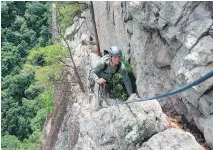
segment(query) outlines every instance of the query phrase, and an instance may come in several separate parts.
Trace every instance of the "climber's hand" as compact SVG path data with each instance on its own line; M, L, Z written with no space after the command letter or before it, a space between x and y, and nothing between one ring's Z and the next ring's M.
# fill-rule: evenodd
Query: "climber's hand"
M133 100L138 98L136 94L137 93L133 93L133 95L132 93L128 99L129 100Z
M101 77L98 81L98 84L102 84L106 82L106 80L102 78Z

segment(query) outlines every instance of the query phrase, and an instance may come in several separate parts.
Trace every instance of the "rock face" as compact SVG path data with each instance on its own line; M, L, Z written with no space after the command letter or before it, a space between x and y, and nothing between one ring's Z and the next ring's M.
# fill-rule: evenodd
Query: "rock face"
M181 86L191 82L213 69L213 41L208 34L208 28L212 22L211 15L213 6L212 2L123 2L102 2L93 2L100 46L102 51L109 48L110 45L120 45L125 58L131 63L136 80L138 94L142 97L146 97L165 92ZM97 112L93 111L91 103L92 97L86 93L82 93L80 89L72 67L67 67L58 86L58 92L56 92L55 105L55 111L47 118L45 131L40 146L40 150L64 150L79 149L91 150L102 149L114 149L119 150L128 149L132 149L137 145L142 144L140 150L165 150L167 145L171 149L186 150L193 149L197 150L201 149L199 145L190 134L174 129L168 129L168 123L165 116L162 111L160 105L165 109L176 112L186 117L189 121L194 123L203 133L208 144L213 148L213 130L212 126L213 110L213 77L201 84L181 93L163 99L159 102L155 100L150 102L136 103L125 105L111 106L102 109ZM87 80L93 55L96 50L93 28L90 18L90 14L87 10L80 15L87 18L75 18L76 22L66 31L65 36L70 35L74 30L78 30L72 41L68 41L69 45L73 48L72 55L78 69L82 81L86 90Z
M125 58L131 62L136 79L138 93L141 97L145 97L166 92L191 82L213 69L213 40L208 34L208 29L212 23L213 9L213 2L181 2L94 2L95 14L98 30L101 49L106 49L111 45L119 45L124 53ZM169 98L164 98L161 104L165 109L176 112L185 116L190 122L194 122L207 138L205 130L209 128L209 122L204 125L200 120L210 120L212 113L213 100L212 96L213 92L213 77L206 81L190 89ZM213 144L213 140L206 138L207 142Z
M203 148L197 143L195 139L190 133L181 131L181 130L172 128L174 129L168 129L162 132L155 135L148 141L143 144L141 148L137 149L140 150L182 150L180 149L187 150L203 150Z
M80 126L80 136L77 144L76 144L74 149L82 149L86 150L91 149L91 150L96 149L121 149L130 150L138 143L150 137L156 133L160 132L168 128L168 123L164 114L162 114L162 111L158 102L154 101L153 102L149 102L144 105L143 103L138 104L122 105L115 106L111 106L107 108L104 108L97 112L90 113L84 109L84 117L79 118Z

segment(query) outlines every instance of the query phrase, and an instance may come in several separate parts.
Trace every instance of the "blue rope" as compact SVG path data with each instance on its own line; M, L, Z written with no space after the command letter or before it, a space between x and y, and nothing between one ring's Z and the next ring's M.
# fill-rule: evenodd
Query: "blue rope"
M122 103L122 104L125 103L130 103L144 101L150 100L157 99L169 96L183 91L196 85L201 83L206 80L212 77L213 75L213 70L211 71L205 75L203 76L191 83L179 88L166 93L164 93L160 95L147 98L138 98L134 100L128 100Z

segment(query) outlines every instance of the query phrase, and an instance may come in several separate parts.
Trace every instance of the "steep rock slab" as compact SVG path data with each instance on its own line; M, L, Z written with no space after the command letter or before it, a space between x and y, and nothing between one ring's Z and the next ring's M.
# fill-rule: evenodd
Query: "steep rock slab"
M85 113L84 117L79 119L80 125L80 131L79 135L80 135L78 142L75 146L76 150L80 148L84 150L104 149L129 150L133 148L137 143L141 143L144 139L149 138L153 135L164 130L168 128L168 123L165 116L162 112L160 105L156 100L151 102L141 103L135 103L127 105L125 104L117 106L111 106L107 108L104 108L98 111L93 113L92 116L86 115L90 112L82 111Z

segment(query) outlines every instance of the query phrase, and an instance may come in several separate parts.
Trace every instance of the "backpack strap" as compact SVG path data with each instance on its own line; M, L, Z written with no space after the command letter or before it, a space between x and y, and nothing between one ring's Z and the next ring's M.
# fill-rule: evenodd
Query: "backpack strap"
M111 75L109 82L110 82L114 75L120 70L121 66L121 62L118 63L120 64L118 64L115 72L114 73L110 73ZM100 70L105 73L105 69L106 70L108 66L106 62L104 62L104 66L103 69Z
M101 72L103 72L107 69L108 65L107 66L106 62L104 62L104 66L101 70Z
M119 64L117 66L116 70L114 74L118 72L120 70L121 66L121 62L119 62Z
M110 73L114 75L115 74L120 70L121 66L121 62L120 61L118 65L116 65L117 67L115 72L114 73ZM105 70L106 70L108 66L106 62L104 62L104 66L101 70L101 72L104 72L105 74Z

